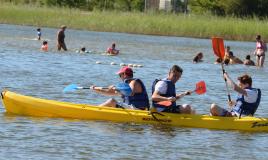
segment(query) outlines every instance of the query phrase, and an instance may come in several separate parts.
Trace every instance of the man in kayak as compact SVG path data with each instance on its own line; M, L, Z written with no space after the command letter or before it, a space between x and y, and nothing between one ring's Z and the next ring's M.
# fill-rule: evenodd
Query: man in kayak
M129 84L129 85L132 90L132 92L130 96L123 95L118 93L114 86L111 86L107 89L103 89L99 87L91 86L91 90L92 89L98 93L109 95L121 95L123 100L123 102L118 102L114 99L112 98L108 100L102 104L99 105L101 106L105 106L121 108L141 109L142 110L148 109L150 105L149 100L145 86L141 80L137 78L133 78L133 71L130 67L124 66L126 67L121 68L117 73L122 81Z
M62 28L58 31L57 38L57 47L59 52L61 49L61 48L65 51L67 51L67 47L66 47L64 39L65 39L65 33L64 33L67 27L64 25L60 27Z
M224 116L228 117L235 116L249 116L249 115L253 116L257 109L259 105L261 98L261 93L260 89L252 88L252 79L249 75L245 74L239 77L238 78L239 84L234 83L227 73L224 73L224 77L227 81L230 86L239 94L237 100L236 98L236 102L232 101L229 102L229 106L234 107L229 111L220 107L215 104L212 104L210 110L211 115L216 116Z
M180 99L184 96L189 94L192 93L188 91L180 94L176 94L176 91L175 84L180 78L183 72L182 68L176 65L173 65L169 72L168 77L164 79L157 79L153 82L152 89L152 103L153 107L155 107L158 112L164 112L181 113L188 114L195 113L195 112L191 107L190 105L186 104L182 105L178 105L176 104L176 100ZM158 103L162 101L171 102L171 104L170 105L160 104Z

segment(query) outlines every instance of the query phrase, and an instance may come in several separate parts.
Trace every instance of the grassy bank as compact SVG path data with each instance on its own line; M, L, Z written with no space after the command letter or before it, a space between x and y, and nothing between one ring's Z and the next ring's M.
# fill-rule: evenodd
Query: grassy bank
M69 28L95 31L121 32L142 34L178 36L204 38L208 38L212 36L220 36L226 39L249 41L254 41L256 34L262 34L265 40L268 35L268 21L266 20L261 21L257 19L249 19L245 20L231 17L225 18L212 16L182 15L167 14L139 13L117 12L86 12L72 9L52 8L42 8L34 6L17 6L9 4L0 4L0 23L27 25L46 27L53 27L57 28L63 24L67 25Z

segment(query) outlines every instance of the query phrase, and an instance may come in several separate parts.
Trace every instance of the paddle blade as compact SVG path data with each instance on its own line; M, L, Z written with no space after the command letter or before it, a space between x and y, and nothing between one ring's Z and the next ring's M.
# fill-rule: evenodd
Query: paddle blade
M64 88L63 92L69 92L74 91L78 89L78 86L75 84L70 84L72 85L68 85L68 86Z
M132 90L128 83L120 83L116 86L116 90L117 90L122 94L126 96L130 96L132 94Z
M197 83L196 86L195 92L198 94L202 94L206 93L206 85L204 81L201 81Z
M217 37L213 37L212 40L212 44L213 50L215 55L219 57L220 57L223 61L225 53L224 42L222 38Z
M158 104L163 106L168 107L172 105L172 102L170 101L161 101L156 104Z

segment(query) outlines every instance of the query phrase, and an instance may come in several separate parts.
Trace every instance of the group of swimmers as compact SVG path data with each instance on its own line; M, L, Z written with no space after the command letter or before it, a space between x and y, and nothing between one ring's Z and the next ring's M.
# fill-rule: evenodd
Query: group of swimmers
M176 104L176 101L182 98L186 95L190 95L192 91L188 91L178 94L177 95L175 85L182 75L183 69L177 65L173 65L169 71L167 77L162 79L156 79L152 84L152 108L156 109L159 112L181 113L186 114L195 114L195 110L191 106L187 104L179 105ZM224 109L213 103L210 109L210 114L214 116L243 116L254 115L259 105L261 98L261 93L260 89L252 88L252 79L249 75L245 74L239 77L238 76L239 84L234 83L227 73L224 73L224 77L226 78L228 83L239 95L236 101L229 101L229 105L233 107L231 110ZM105 102L99 105L104 106L120 108L125 108L145 110L150 106L149 99L145 86L141 79L137 78L134 78L132 68L126 66L120 69L117 73L123 82L128 83L132 91L131 95L129 96L122 94L112 85L107 88L103 88L94 86L90 86L91 89L99 93L106 95L117 95L122 97L122 102L117 101L113 98L109 99ZM170 102L168 105L161 103L166 101Z
M225 65L232 64L242 64L252 66L263 67L265 58L265 53L267 50L266 43L262 40L260 35L257 35L256 38L256 48L253 54L256 56L256 63L252 60L250 55L246 55L245 60L243 61L234 55L232 51L230 50L230 46L226 46L225 51L225 55L223 61L220 57L216 59L215 64L217 64L224 63ZM204 53L200 52L193 58L193 63L198 63L203 61L203 54Z
M62 48L62 50L67 51L67 48L65 42L65 31L67 27L68 26L62 25L57 33L57 48L59 52ZM120 50L116 49L116 45L113 41L112 46L107 48L106 53L110 55L118 55ZM45 39L42 43L41 50L47 52L48 50L48 41L46 40ZM37 40L41 40L41 28L37 28ZM79 53L89 53L89 51L87 51L85 47L82 47L79 51Z

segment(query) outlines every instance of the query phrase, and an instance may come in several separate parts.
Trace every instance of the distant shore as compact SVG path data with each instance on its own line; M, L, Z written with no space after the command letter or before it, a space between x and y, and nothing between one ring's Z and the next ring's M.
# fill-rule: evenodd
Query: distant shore
M222 37L227 40L254 41L257 34L263 35L264 40L268 41L268 20L260 20L256 18L250 19L243 19L228 17L227 18L211 16L211 15L206 16L177 14L158 13L122 12L108 11L102 12L98 11L88 12L73 9L63 8L43 8L35 6L15 5L5 3L0 5L0 23L35 26L38 27L49 27L58 28L63 24L68 26L68 28L94 31L113 32L118 32L138 34L158 35L201 38L209 38L215 36Z

